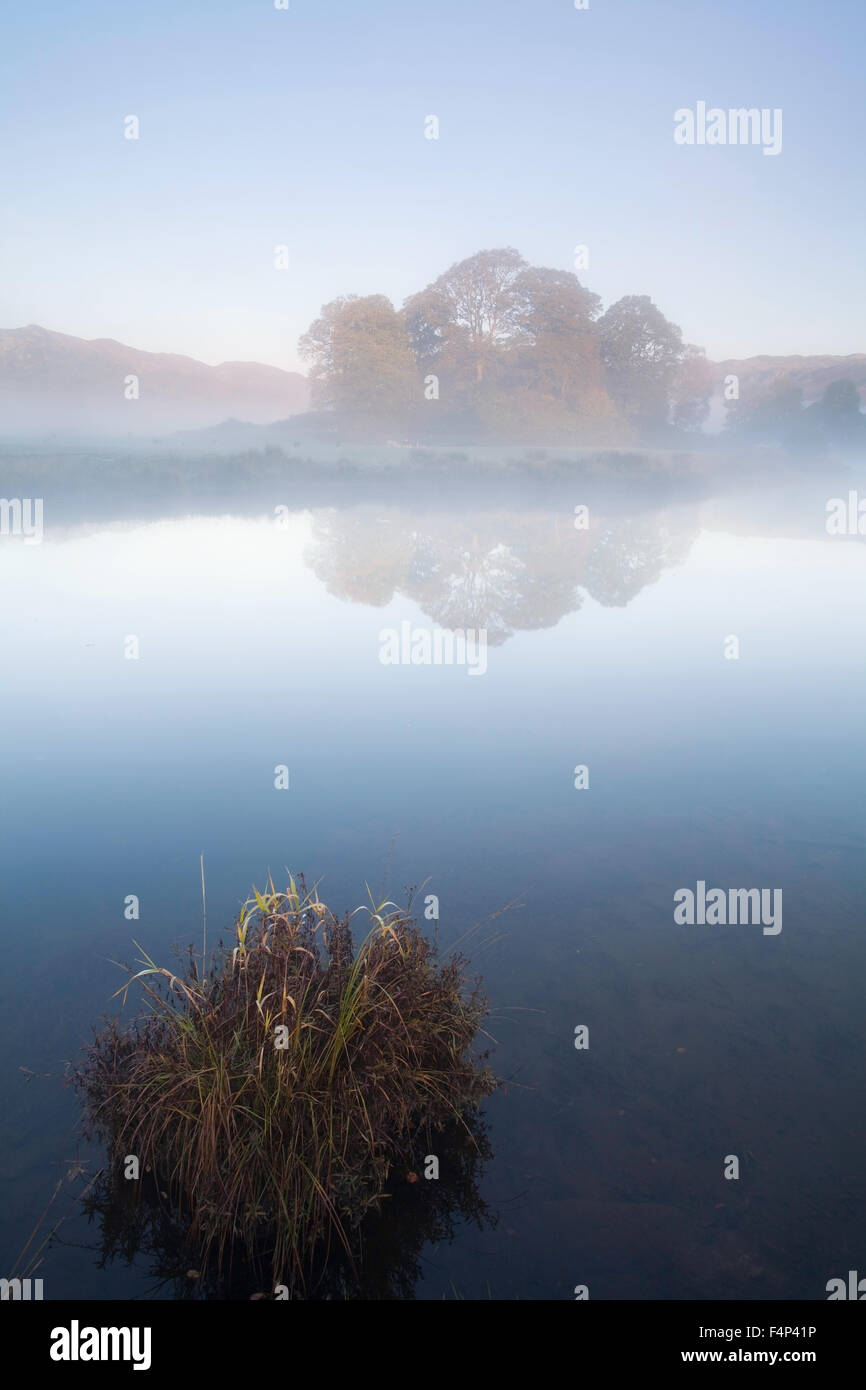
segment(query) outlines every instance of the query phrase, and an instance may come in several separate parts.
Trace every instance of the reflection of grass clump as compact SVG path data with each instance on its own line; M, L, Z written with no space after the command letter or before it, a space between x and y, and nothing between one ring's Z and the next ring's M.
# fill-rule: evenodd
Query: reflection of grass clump
M217 1262L237 1244L251 1254L268 1248L275 1282L300 1283L313 1255L337 1238L351 1258L352 1232L381 1197L391 1165L409 1152L420 1128L442 1128L467 1114L496 1083L470 1049L487 1007L477 988L466 994L461 956L439 964L433 946L408 917L387 903L372 912L372 929L356 952L347 916L339 921L304 886L291 880L289 893L256 894L241 909L231 950L223 946L209 976L202 980L192 957L183 978L152 964L138 974L153 1010L125 1033L111 1022L89 1048L77 1078L91 1126L107 1140L114 1166L134 1153L185 1216L205 1258Z
M482 1165L492 1155L482 1115L470 1111L433 1135L422 1125L400 1163L392 1168L383 1201L371 1206L360 1225L350 1231L351 1252L338 1241L319 1246L302 1283L296 1280L280 1281L274 1277L267 1233L262 1236L261 1249L252 1253L236 1240L215 1259L204 1259L189 1235L189 1215L171 1208L148 1173L140 1183L126 1181L118 1164L103 1169L83 1197L84 1212L101 1226L100 1268L116 1260L146 1260L147 1276L178 1300L244 1299L267 1296L279 1281L293 1283L292 1297L332 1300L407 1300L415 1296L417 1281L431 1270L421 1251L429 1242L440 1247L453 1239L458 1228L470 1223L481 1230L495 1227L498 1219L479 1194ZM432 1149L440 1159L441 1181L406 1181L414 1172L423 1173L425 1156Z

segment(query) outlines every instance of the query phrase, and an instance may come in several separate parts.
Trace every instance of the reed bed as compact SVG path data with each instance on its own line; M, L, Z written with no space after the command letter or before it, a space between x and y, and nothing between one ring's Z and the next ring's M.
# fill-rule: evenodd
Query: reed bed
M88 1130L107 1143L113 1172L132 1154L187 1227L204 1263L219 1270L234 1248L265 1265L274 1283L302 1289L311 1263L337 1241L351 1261L359 1225L382 1201L391 1168L410 1152L419 1132L466 1124L497 1083L473 1045L488 1008L478 985L468 985L462 955L440 962L436 949L408 915L391 903L370 906L368 931L356 950L349 915L338 919L305 884L292 878L287 892L257 892L242 906L229 946L221 942L207 974L192 951L180 974L159 966L146 955L119 993L140 985L148 1008L130 1027L110 1020L90 1044L74 1078L84 1103Z

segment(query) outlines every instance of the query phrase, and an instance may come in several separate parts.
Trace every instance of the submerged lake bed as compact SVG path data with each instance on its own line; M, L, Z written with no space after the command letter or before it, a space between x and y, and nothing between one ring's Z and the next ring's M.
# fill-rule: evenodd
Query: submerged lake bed
M485 1220L463 1209L414 1250L398 1292L383 1282L368 1297L570 1299L583 1287L591 1298L824 1298L827 1281L863 1264L866 1133L861 1111L866 961L862 939L866 548L861 537L828 534L825 501L857 485L857 478L721 495L591 504L586 528L574 525L580 497L538 508L389 501L293 509L280 494L252 515L243 498L215 514L52 520L48 498L41 546L3 539L5 680L4 995L3 1169L8 1195L0 1232L10 1266L70 1164L102 1161L77 1135L77 1105L62 1076L124 980L111 960L133 960L136 941L156 960L201 936L200 854L206 860L208 931L226 936L251 884L300 870L340 912L366 901L366 885L401 904L414 887L417 916L445 950L460 941L491 1002L492 1065L503 1084L484 1106L491 1151L476 1179ZM42 1261L46 1298L177 1297L144 1251L102 1263L98 1225L72 1214ZM678 891L781 893L778 933L760 918L676 920ZM436 631L466 633L465 660L434 660ZM469 633L485 632L484 663L470 661Z

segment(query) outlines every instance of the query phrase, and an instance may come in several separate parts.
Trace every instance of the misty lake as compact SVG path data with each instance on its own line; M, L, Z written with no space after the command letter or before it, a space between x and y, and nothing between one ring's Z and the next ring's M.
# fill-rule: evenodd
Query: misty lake
M491 999L492 1065L505 1085L485 1106L491 1153L478 1172L479 1221L463 1215L407 1258L415 1298L572 1299L581 1284L592 1298L824 1298L827 1280L866 1265L866 1136L861 1075L866 1037L864 637L866 543L826 534L825 501L843 488L812 480L792 490L648 505L591 505L588 530L575 528L572 508L358 506L273 513L282 496L260 510L53 525L47 498L43 544L0 541L3 604L2 1073L3 1268L10 1268L62 1177L79 1157L93 1173L101 1156L77 1135L78 1103L62 1076L124 980L113 960L134 961L133 937L157 961L201 936L200 854L205 861L209 934L227 932L251 885L302 870L334 910L354 909L373 891L403 904L408 887L438 898L440 946L462 942ZM102 1263L100 1224L70 1216L40 1266L47 1298L173 1297L144 1252ZM782 890L783 926L675 922L675 893L710 888ZM382 631L485 630L486 670L470 674L467 664L382 662ZM140 899L139 920L123 916L130 894ZM288 768L288 789L275 789L277 767Z

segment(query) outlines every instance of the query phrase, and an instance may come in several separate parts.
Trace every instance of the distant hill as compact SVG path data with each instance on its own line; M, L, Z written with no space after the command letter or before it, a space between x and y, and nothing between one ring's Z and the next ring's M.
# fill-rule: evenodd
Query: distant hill
M142 351L110 339L87 340L31 325L21 329L0 330L0 434L45 435L55 431L101 434L156 434L178 429L208 427L232 417L255 423L273 422L306 410L309 402L308 382L301 374L253 362L227 362L213 367L186 356ZM139 399L126 399L126 377L137 376Z
M212 366L183 355L147 352L110 339L87 340L29 324L25 328L0 330L0 435L45 436L52 434L167 436L176 431L208 431L211 437L174 439L180 446L207 445L222 449L292 444L295 437L340 432L337 418L309 412L310 388L304 375L254 362L228 362ZM719 397L725 375L739 376L741 397L783 375L790 376L802 389L806 405L820 398L828 383L844 378L854 381L866 402L866 355L759 356L712 362ZM139 399L126 399L127 377L137 376ZM254 427L268 425L267 432Z
M730 359L712 364L721 382L726 375L734 374L739 376L740 396L759 390L778 376L790 376L803 391L804 403L808 405L821 397L827 385L836 380L851 379L860 391L862 400L866 401L866 353L845 356L817 355L770 356L762 355L741 359Z

